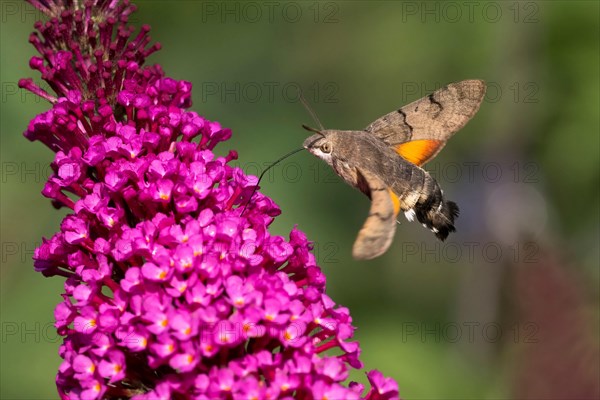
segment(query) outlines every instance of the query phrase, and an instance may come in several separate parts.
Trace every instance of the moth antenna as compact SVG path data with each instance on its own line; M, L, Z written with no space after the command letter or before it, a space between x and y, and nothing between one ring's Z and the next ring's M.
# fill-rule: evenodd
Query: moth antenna
M302 148L296 149L288 153L272 163L267 167L266 167L260 175L258 181L251 194L240 215L240 218L244 213L253 196L258 188L260 182L265 174L268 170L276 165L280 162L289 157L303 150L304 150L303 146Z
M308 126L304 124L302 124L302 127L306 130L312 132L313 132L322 136L325 137L322 132L314 128Z
M325 130L325 129L314 111L310 106L306 99L305 99L301 90L299 90L299 98L305 108L319 127L321 131Z

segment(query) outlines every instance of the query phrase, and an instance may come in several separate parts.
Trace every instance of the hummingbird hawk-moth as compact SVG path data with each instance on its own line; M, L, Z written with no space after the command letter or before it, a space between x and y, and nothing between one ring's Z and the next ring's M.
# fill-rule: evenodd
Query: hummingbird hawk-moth
M337 174L352 186L358 189L371 199L370 210L353 246L353 256L357 259L371 259L381 255L390 247L396 228L396 218L401 210L409 221L416 219L443 241L449 233L455 231L454 221L460 211L456 203L445 199L443 193L435 179L421 167L439 153L451 136L465 125L478 110L484 97L486 86L482 80L466 80L450 84L421 99L413 102L376 120L362 131L320 130L304 127L315 133L304 141L303 147L330 165Z

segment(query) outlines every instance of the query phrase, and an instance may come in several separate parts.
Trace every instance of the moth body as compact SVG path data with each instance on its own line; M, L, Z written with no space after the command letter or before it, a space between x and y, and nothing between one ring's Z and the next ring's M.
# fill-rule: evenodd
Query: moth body
M401 210L409 221L416 220L435 234L438 239L445 240L450 232L455 231L454 221L460 211L454 202L446 200L440 187L433 177L421 167L437 155L452 135L466 124L478 110L485 93L485 83L480 80L466 80L448 85L427 96L379 118L362 131L318 130L306 128L316 133L304 141L303 147L330 165L345 182L361 191L371 199L371 207L367 218L354 243L353 256L358 259L371 259L384 253L391 244L396 227L396 218Z

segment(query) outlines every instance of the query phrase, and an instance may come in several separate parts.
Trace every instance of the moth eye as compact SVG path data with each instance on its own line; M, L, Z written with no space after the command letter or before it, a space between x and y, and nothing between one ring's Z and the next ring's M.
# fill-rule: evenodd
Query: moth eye
M331 148L330 144L326 142L320 146L320 148L322 152L327 154L331 152Z

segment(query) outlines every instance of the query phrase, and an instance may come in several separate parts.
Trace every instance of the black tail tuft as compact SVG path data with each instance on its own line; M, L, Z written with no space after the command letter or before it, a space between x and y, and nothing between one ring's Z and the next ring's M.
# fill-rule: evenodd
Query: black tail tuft
M454 222L455 218L459 216L459 208L457 204L451 201L446 201L442 200L442 202L437 204L437 205L427 209L416 207L416 214L418 221L433 232L439 240L443 241L448 237L449 233L455 231Z

